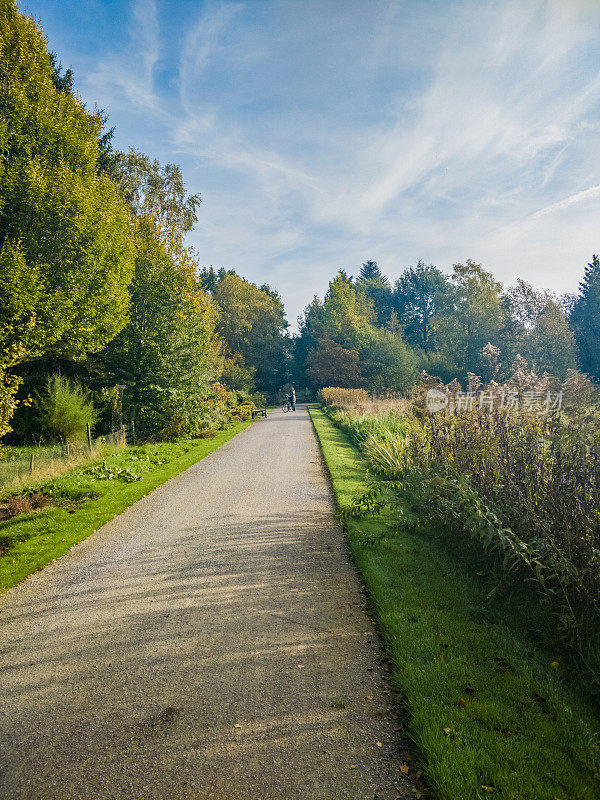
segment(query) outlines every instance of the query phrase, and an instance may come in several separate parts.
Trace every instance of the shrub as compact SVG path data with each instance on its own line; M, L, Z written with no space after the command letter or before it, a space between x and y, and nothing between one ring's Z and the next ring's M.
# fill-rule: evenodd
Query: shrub
M29 499L32 509L40 509L45 507L49 505L51 501L49 497L44 494L40 492L35 492L29 496Z
M254 392L248 397L254 404L258 408L265 408L267 405L267 400L264 394L258 392Z
M362 364L362 376L366 387L376 392L383 392L388 391L399 392L406 391L414 385L417 376L415 358L413 354L401 337L386 329L372 329L366 333L360 348L360 357Z
M26 513L31 511L33 507L29 497L22 495L13 495L7 499L7 512L9 519L22 513Z
M392 518L391 532L408 519L424 530L442 532L445 537L455 536L457 543L471 539L484 549L487 566L515 588L532 591L550 609L556 635L580 655L600 694L600 505L600 392L587 378L572 371L562 385L557 379L528 372L522 359L517 359L513 376L502 387L469 374L469 391L477 397L517 390L542 397L550 386L564 391L563 407L539 412L526 405L511 412L499 404L463 410L457 402L460 385L456 380L446 385L425 374L410 403L392 410L365 395L340 389L326 389L321 393L331 419L362 449L372 471L381 476L356 503L354 510L360 517L383 511ZM448 399L446 412L429 413L424 402L427 388L437 387Z
M62 443L82 441L86 438L87 424L94 425L97 417L93 404L88 393L76 381L71 381L59 374L47 378L46 392L41 402L41 415L43 425L50 435Z

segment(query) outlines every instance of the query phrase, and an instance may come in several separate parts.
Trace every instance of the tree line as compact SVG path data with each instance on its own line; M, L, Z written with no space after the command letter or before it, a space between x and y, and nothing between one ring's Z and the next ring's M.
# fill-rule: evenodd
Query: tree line
M342 269L333 279L323 300L315 297L300 320L300 330L295 349L296 374L311 390L327 385L392 392L405 392L423 370L448 382L456 378L464 381L469 372L502 381L507 377L517 356L523 357L533 371L540 375L546 372L564 379L569 369L579 369L600 380L600 261L595 254L584 272L577 295L559 296L536 289L522 279L506 291L486 269L470 260L454 266L451 276L422 262L406 269L393 286L374 260L366 260L355 280Z
M259 287L230 271L201 270L195 252L185 245L185 236L196 223L201 197L187 193L180 168L171 164L163 166L133 148L125 153L113 148L113 135L104 112L89 111L76 93L73 71L63 70L55 54L49 52L41 29L33 19L21 13L13 0L0 0L0 315L0 436L10 432L17 441L33 441L42 434L43 395L50 376L58 374L87 390L98 411L99 424L106 424L120 398L114 387L122 385L127 414L135 414L142 432L155 436L194 435L224 414L223 401L247 400L253 391L272 392L286 376L287 324L279 295L267 285Z
M375 392L406 392L422 369L447 381L491 369L485 345L494 347L494 374L501 379L519 353L539 375L545 371L561 377L574 367L600 379L600 263L596 255L588 265L576 296L560 297L538 290L521 280L507 291L480 265L468 260L446 275L437 267L418 262L392 283L373 260L365 261L356 279L340 269L322 300L315 297L300 319L298 335L290 336L281 296L269 285L251 283L232 269L201 267L197 255L184 241L197 221L202 197L187 192L180 168L172 164L163 165L131 147L127 153L116 149L105 111L89 111L75 91L74 72L63 69L34 20L20 12L13 0L0 0L0 437L8 435L16 442L38 441L43 432L44 394L56 374L85 391L100 427L110 427L122 388L126 415L135 415L140 433L150 436L196 435L226 420L229 406L275 397L292 382L310 395L323 386L362 387Z

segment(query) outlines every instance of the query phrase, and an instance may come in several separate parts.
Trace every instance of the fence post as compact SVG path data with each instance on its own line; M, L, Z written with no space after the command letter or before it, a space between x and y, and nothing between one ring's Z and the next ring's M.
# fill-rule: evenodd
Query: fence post
M32 474L34 469L35 459L35 454L36 453L32 452L30 458L30 474Z
M135 425L133 418L131 421L132 441L132 445L135 446L136 444Z
M87 424L87 432L88 444L90 452L92 451L91 427L91 426L89 422Z

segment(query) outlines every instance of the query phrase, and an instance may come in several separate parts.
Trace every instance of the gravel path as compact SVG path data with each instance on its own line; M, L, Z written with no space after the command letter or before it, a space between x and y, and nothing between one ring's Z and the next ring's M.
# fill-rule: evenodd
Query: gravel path
M288 800L373 800L415 796L406 776L401 773L402 753L387 687L381 673L377 641L333 511L331 496L312 426L304 406L295 413L274 412L135 505L50 566L0 598L0 794L1 800Z

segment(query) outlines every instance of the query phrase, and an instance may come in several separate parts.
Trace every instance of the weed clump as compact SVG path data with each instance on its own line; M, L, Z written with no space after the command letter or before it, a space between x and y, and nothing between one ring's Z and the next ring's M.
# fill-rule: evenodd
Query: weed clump
M40 408L43 427L53 437L62 443L82 441L86 438L87 424L94 425L97 415L89 395L77 382L71 381L59 374L47 378L46 392L41 401Z
M10 519L24 513L28 513L46 507L51 504L51 500L47 495L40 492L35 492L29 495L25 494L18 494L9 496L6 501L5 517Z
M495 576L496 584L490 590L494 596L508 581L515 591L529 593L549 614L553 635L576 654L594 689L600 694L600 452L600 390L583 375L570 371L565 382L528 372L523 359L516 358L513 375L503 386L470 374L465 392L456 380L446 385L425 374L410 399L389 408L359 390L323 389L323 401L330 417L361 449L375 478L345 513L363 518L384 513L391 518L389 536L406 524L428 533L442 531L452 550L464 551L475 546L486 555L484 570ZM428 410L426 399L433 388L441 411ZM521 406L503 404L507 397L525 399Z

